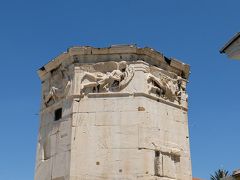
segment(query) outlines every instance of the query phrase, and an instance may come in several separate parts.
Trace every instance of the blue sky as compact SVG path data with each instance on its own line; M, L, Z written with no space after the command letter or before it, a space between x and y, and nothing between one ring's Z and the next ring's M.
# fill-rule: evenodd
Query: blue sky
M69 46L80 45L87 45L99 47L104 47L113 44L136 44L141 47L149 46L163 53L167 56L176 58L191 65L191 74L188 86L189 98L189 120L193 176L209 179L209 174L220 168L224 168L230 171L240 167L239 142L240 110L239 106L240 98L238 93L240 88L239 77L240 61L229 60L223 55L219 54L219 50L231 36L240 30L239 0L203 0L199 1L187 0L104 0L87 1L73 0L67 1L55 0L29 1L0 0L0 49L1 55L0 60L1 64L0 77L1 82L0 95L1 102L0 107L1 119L0 133L1 141L0 160L0 180L29 180L33 179L38 126L38 115L40 100L40 81L37 75L36 70L51 59L66 50Z

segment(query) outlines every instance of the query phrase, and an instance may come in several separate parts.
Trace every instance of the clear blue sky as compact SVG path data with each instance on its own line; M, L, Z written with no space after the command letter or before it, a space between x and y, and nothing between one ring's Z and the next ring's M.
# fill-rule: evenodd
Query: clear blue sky
M240 100L239 93L240 61L229 60L223 55L219 54L219 50L231 36L240 30L239 0L203 0L199 1L187 0L103 0L87 1L73 0L69 1L53 0L49 1L43 0L39 1L25 0L21 1L1 0L0 9L0 49L1 55L0 60L1 64L0 77L1 82L0 95L1 102L0 107L1 118L0 135L1 139L0 152L0 180L33 180L38 125L38 115L40 100L40 81L35 71L52 58L65 51L68 47L76 45L89 45L99 47L104 47L113 44L125 44L136 43L139 47L149 46L163 53L167 56L177 58L191 65L191 77L188 85L189 99L189 120L193 176L209 179L209 174L220 168L225 168L231 171L236 168L240 168L239 143L240 110L239 105Z

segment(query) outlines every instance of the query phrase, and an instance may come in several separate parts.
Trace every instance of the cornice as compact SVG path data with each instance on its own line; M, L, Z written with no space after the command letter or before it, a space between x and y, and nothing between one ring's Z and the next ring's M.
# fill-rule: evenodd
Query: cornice
M136 57L130 57L133 61L140 60L145 61L151 65L158 67L177 74L183 78L188 79L190 73L190 69L189 65L182 62L176 59L172 58L168 58L161 53L153 49L148 47L140 48L135 45L114 45L104 48L98 48L87 46L75 46L70 48L65 52L53 59L48 63L40 68L37 72L38 72L40 78L43 79L43 76L55 69L63 62L67 61L67 65L73 63L78 60L78 56L81 59L85 59L88 57L100 56L113 55L119 55L120 57L124 55L136 55ZM91 60L82 63L97 63L95 62L91 62ZM109 59L106 57L106 61L109 61Z

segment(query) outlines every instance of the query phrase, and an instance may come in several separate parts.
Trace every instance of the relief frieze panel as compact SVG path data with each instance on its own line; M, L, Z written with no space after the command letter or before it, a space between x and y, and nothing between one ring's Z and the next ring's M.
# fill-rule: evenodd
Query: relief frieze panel
M148 73L147 76L147 82L148 86L147 93L149 93L151 95L157 96L169 101L179 103L177 104L181 104L184 102L182 101L187 101L188 95L187 97L186 88L186 81L181 78L182 77L176 76L173 78L169 76L167 76L159 71L159 73Z
M90 93L102 93L121 92L136 93L136 85L140 83L144 85L145 88L141 89L138 89L138 92L142 92L154 97L160 98L166 101L169 101L175 104L180 105L187 106L187 102L188 96L186 92L186 85L187 81L181 77L173 73L166 72L159 68L153 67L149 67L149 65L144 62L141 65L140 61L135 62L119 61L109 61L105 62L101 62L93 64L79 64L80 75L76 82L80 88L79 87L78 93L82 98ZM44 81L43 92L43 101L46 108L59 100L67 96L70 89L72 83L71 78L69 74L70 72L68 68L61 65L49 73L49 77L45 83ZM143 73L143 77L135 74L138 72ZM129 87L131 81L133 81Z
M93 71L91 72L86 71L84 72L80 83L81 83L80 92L81 95L85 95L89 93L108 92L118 92L124 89L129 83L132 79L134 75L134 69L132 65L130 63L130 65L125 61L117 62L109 61L111 62L106 62L96 63L93 67Z
M55 69L50 72L50 79L49 77L46 83L45 81L45 87L43 87L43 100L44 104L46 107L54 103L60 99L64 98L68 93L70 89L72 82L71 84L71 79L67 68L60 65L59 67Z

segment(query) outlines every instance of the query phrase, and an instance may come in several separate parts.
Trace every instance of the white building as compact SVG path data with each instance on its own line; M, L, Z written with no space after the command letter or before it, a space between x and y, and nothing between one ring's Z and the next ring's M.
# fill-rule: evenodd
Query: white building
M35 174L35 180L100 180L104 179L115 180L171 180L175 179L182 180L192 180L188 125L188 112L186 86L189 73L189 66L174 59L168 58L162 54L150 48L138 48L132 45L120 45L107 48L79 47L73 47L38 70L42 83L42 100L40 125L38 141Z
M240 58L240 32L237 33L237 34L228 41L220 51L220 53L224 53L228 55L227 56L231 59L234 59L239 60Z

